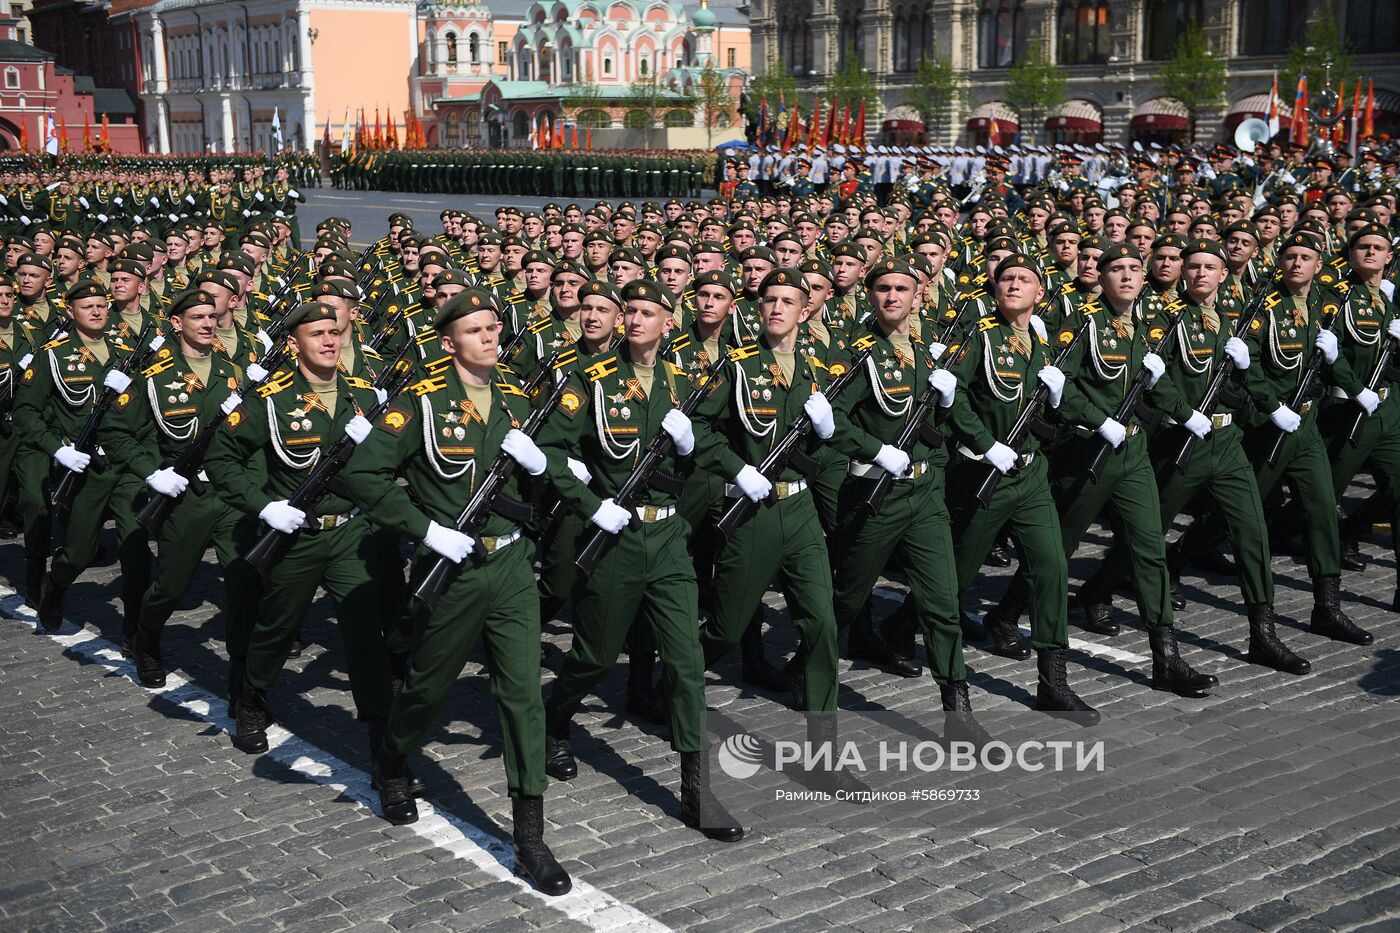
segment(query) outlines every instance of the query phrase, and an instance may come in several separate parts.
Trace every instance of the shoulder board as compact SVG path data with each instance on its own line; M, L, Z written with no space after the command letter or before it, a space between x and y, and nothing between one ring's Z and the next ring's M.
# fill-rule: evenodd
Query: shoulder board
M346 376L345 380L352 388L363 389L374 389L373 383L360 377L350 376Z
M585 368L585 375L588 381L596 382L617 371L617 358L615 354L602 358Z
M498 362L495 367L498 373L510 376L515 376L517 375L514 369L508 364L504 362Z
M426 328L415 335L415 343L420 346L430 343L438 337L434 328Z
M1186 304L1185 300L1180 298L1176 298L1167 303L1161 310L1168 314L1174 315L1184 308Z
M669 361L666 364L672 376L685 376L686 374L684 369Z
M452 357L448 356L444 356L439 359L427 362L423 364L423 369L434 376L438 376L449 370L452 366Z
M986 272L982 272L972 279L974 284L981 285L985 284L988 280L988 275Z
M1265 308L1271 310L1283 302L1283 297L1276 292L1266 296L1264 303Z
M666 351L667 354L678 352L687 348L691 345L691 336L688 332L679 335L671 342Z
M559 352L555 357L551 367L557 370L572 364L577 361L577 350L574 348L569 348Z
M382 360L383 358L381 354L375 350L367 346L361 345L360 350L362 354L371 359Z
M547 317L531 322L527 327L527 331L532 334L536 334L548 330L553 324L553 317Z
M517 304L522 303L527 299L523 293L515 293L506 298L507 303L512 304Z
M1075 284L1072 279L1062 284L1060 291L1061 294L1067 294L1072 293L1075 289Z
M979 319L977 323L977 328L979 332L984 332L998 327L999 323L995 317L991 316L987 316Z
M859 353L876 345L877 340L874 335L865 335L851 343L851 348Z
M133 346L123 342L121 339L114 338L112 342L115 348L124 352L130 353L134 350Z
M1096 298L1085 302L1081 307L1081 312L1085 315L1093 314L1098 311L1102 310L1102 306Z
M979 299L987 294L984 288L976 288L966 292L961 296L963 300L972 300Z
M174 364L173 358L168 357L143 370L142 375L147 378L153 377L171 368Z
M57 348L62 346L68 342L69 338L65 334L65 336L52 340L43 345L41 349L46 350Z
M439 375L422 380L412 385L410 389L414 394L420 397L446 388L446 377Z
M502 381L496 383L497 388L505 395L512 395L525 397L524 391L514 383Z
M760 346L756 343L749 343L737 348L731 349L727 354L730 360L737 362L757 356L760 352Z
M1348 280L1342 280L1332 284L1332 290L1339 295L1344 297L1348 295L1352 288L1353 283Z
M291 386L294 378L291 371L281 371L274 375L270 381L255 390L260 397L267 398Z

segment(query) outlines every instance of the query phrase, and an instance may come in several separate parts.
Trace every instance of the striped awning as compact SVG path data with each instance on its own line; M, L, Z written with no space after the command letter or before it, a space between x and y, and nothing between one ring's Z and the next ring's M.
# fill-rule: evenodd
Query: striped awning
M1131 126L1135 129L1146 129L1153 128L1169 130L1187 129L1189 121L1187 108L1180 101L1167 97L1158 97L1145 102L1137 108L1131 120Z
M1240 115L1265 119L1267 115L1269 103L1269 93L1265 92L1244 97L1236 101L1230 106L1227 116ZM1292 119L1292 106L1291 102L1280 100L1279 112L1281 117Z
M986 129L994 118L997 123L999 132L1005 133L1019 131L1019 116L1006 103L999 101L990 101L980 105L974 109L967 122L967 127L972 130Z
M1094 130L1102 128L1102 115L1098 107L1089 101L1075 99L1064 102L1045 119L1045 127L1049 129Z
M1384 112L1400 116L1400 94L1376 89L1374 97L1374 112Z

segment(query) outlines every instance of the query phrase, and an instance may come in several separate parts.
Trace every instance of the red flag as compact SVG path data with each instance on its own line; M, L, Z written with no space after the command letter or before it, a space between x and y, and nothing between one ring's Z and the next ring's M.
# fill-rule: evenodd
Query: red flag
M66 120L60 120L58 129L59 137L59 144L60 152L68 152L68 139L66 125Z
M1307 146L1309 141L1308 94L1306 71L1300 71L1293 110L1293 116L1290 132L1290 142L1302 146Z
M563 149L565 145L565 131L562 124L557 124L555 131L555 137L554 148Z
M578 150L579 146L578 125L575 123L572 128L571 140L571 144L570 148L574 150Z
M838 136L838 142L844 144L849 144L850 140L850 107L848 101L843 109Z
M27 150L29 147L29 137L27 123L21 120L21 124L20 147L21 151Z
M995 115L988 119L987 130L988 137L987 146L994 146L998 144L998 138L1000 134L1000 127Z
M393 116L390 112L387 116L386 147L391 148L398 148L397 130Z
M375 124L371 144L372 148L378 149L382 147L383 143L383 138L382 127L378 107L376 107L376 111Z
M835 142L837 109L837 103L834 97L830 105L826 124L821 141L821 146L829 146Z
M1368 88L1360 132L1363 137L1369 137L1374 135L1374 95L1373 80L1368 80Z
M1340 85L1337 100L1328 117L1339 117L1345 109L1346 97L1345 81L1342 81ZM1333 142L1339 146L1343 143L1345 135L1344 120L1337 120L1330 129L1330 135Z
M794 143L800 126L800 112L795 104L788 114L788 127L783 139L781 150L782 154L786 155L789 151Z
M592 150L591 133L591 128L585 128L585 148L590 151Z
M860 146L864 148L866 144L866 101L862 99L859 106L855 129Z
M99 144L103 152L111 152L108 115L104 113L102 117L99 139Z
M87 112L85 110L84 115L84 133L83 137L84 147L85 151L91 151L93 147L90 122Z
M812 114L808 129L806 145L810 150L816 143L817 132L820 122L820 97L814 98Z

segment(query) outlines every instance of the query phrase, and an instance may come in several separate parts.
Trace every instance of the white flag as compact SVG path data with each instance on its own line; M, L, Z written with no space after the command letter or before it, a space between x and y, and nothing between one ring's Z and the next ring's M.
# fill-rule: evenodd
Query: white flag
M46 130L44 148L47 153L53 155L59 155L59 140L57 135L53 116L49 114L46 120Z
M347 153L351 147L352 133L348 106L345 111L342 134L342 138L340 144L340 150L342 154Z
M1278 88L1277 73L1273 75L1272 85L1267 106L1266 116L1271 138L1279 134L1281 126L1280 115L1280 101Z
M274 106L274 111L271 124L271 132L275 149L280 151L282 147L282 132L278 108Z

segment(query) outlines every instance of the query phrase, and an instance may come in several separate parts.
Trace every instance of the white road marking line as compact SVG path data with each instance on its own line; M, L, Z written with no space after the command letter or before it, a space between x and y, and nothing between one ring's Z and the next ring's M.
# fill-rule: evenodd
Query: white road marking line
M1127 664L1144 664L1152 659L1148 656L1143 656L1129 651L1098 643L1071 637L1067 640L1070 647L1083 653ZM890 587L878 586L873 590L874 594L897 603L904 599L904 592ZM1030 628L1023 627L1019 629L1025 638L1030 639Z
M665 925L574 876L571 893L557 897L543 895L513 872L512 842L419 799L419 820L404 827L499 881L510 882L545 905L595 930L622 933L670 930ZM269 750L265 756L316 783L355 800L377 821L378 793L370 788L370 774L303 740L275 724L268 729ZM123 676L136 688L134 665L112 643L66 619L61 633L45 637L86 660ZM148 691L230 734L234 723L223 714L227 699L215 696L174 673L168 673L165 688ZM34 626L38 619L11 587L0 585L0 612L23 625ZM230 754L244 754L230 747Z

